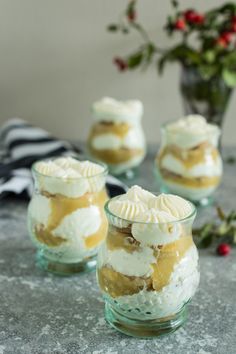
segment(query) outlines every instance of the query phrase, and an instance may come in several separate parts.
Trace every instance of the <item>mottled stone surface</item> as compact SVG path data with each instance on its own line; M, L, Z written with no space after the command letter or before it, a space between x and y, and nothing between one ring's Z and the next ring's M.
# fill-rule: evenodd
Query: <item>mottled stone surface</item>
M223 353L232 354L236 352L236 272L235 251L228 257L216 257L213 247L200 252L201 276L200 287L189 308L189 318L185 326L173 334L155 339L149 340L141 340L125 336L115 331L106 324L103 315L103 302L98 289L94 273L66 278L46 274L42 271L36 268L34 258L35 250L28 237L26 225L26 211L27 203L14 199L0 201L0 354L18 353L22 354L63 353L74 354L78 353L109 354L121 353L130 354L136 353L141 354L155 353L162 354L170 353L177 354L219 354ZM225 166L224 181L216 195L216 199L227 211L236 206L236 164ZM158 189L154 181L152 172L153 164L153 152L149 156L140 170L140 174L133 182L154 191ZM195 225L215 216L214 208L210 207L199 212ZM235 149L227 149L225 154L236 153Z

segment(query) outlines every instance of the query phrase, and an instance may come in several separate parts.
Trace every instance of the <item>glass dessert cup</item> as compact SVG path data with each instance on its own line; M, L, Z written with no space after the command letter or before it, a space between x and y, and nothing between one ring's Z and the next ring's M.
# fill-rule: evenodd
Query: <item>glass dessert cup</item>
M172 136L167 130L168 123L161 128L162 138L162 144L155 160L154 169L154 173L158 182L161 191L165 193L173 193L188 199L197 205L201 206L205 206L211 203L212 199L212 195L219 185L222 177L222 160L218 148L218 142L219 136L216 135L211 138L203 136L200 142L188 148L186 147L181 147L179 141L182 136Z
M142 103L138 101L126 101L120 102L110 98L105 98L100 101L94 103L93 112L95 120L91 128L87 143L88 149L91 156L96 159L105 163L108 167L110 172L115 175L123 175L128 178L133 178L135 170L143 160L146 154L146 146L145 139L141 123L141 118L143 111Z
M97 251L99 246L106 236L108 224L104 211L104 205L108 198L105 188L105 181L107 173L107 168L103 165L95 164L100 168L100 172L94 175L86 177L64 177L66 176L57 177L39 172L36 166L40 163L54 163L55 159L39 161L32 165L32 170L35 189L28 208L28 228L32 241L37 248L37 265L47 271L63 275L68 275L93 270L96 265L96 259ZM47 167L50 171L51 167Z
M135 222L123 219L111 213L109 209L110 201L105 204L105 209L109 224L107 237L100 249L98 254L97 279L105 301L105 317L108 323L117 330L130 336L146 338L154 337L173 332L183 325L186 319L186 306L196 291L199 281L198 254L192 238L192 224L196 214L196 208L192 204L192 213L186 218L166 223ZM141 234L150 239L157 238L161 244L149 245L140 243L137 239ZM170 232L174 240L167 241L165 235Z

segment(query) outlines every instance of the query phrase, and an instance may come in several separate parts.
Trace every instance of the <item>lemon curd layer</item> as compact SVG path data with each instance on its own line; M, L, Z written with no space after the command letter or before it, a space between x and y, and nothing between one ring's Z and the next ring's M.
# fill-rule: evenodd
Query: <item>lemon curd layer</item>
M100 227L97 232L89 236L85 240L85 244L88 249L96 247L105 237L107 232L108 223L103 210L103 207L108 198L105 189L101 190L101 191L93 193L87 193L82 196L78 198L70 198L63 196L59 194L51 195L47 192L42 192L42 194L50 200L50 213L48 222L46 226L44 225L36 224L34 231L36 239L40 242L50 247L55 247L59 246L67 241L67 235L56 236L52 233L61 223L64 218L72 213L77 210L82 208L86 208L92 205L99 207L102 221Z

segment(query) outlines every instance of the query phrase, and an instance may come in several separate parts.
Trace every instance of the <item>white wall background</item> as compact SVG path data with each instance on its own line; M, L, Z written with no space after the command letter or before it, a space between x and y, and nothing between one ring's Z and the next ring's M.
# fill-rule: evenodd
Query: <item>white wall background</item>
M147 137L150 142L155 142L159 140L159 128L161 123L169 119L178 118L182 113L182 109L178 89L179 69L177 65L170 65L166 70L163 77L158 77L154 67L144 73L136 72L122 74L118 73L112 63L112 56L126 54L140 42L137 34L126 36L109 34L105 29L107 24L117 19L118 15L124 8L127 0L0 0L0 123L13 116L18 116L44 128L61 137L82 140L86 138L91 121L90 110L91 102L105 95L113 96L120 99L137 98L142 100L145 108L144 125ZM163 45L170 43L165 36L162 29L167 14L170 10L169 0L139 0L139 16L153 38ZM234 95L227 113L224 134L224 143L231 143L235 141L236 118L235 113L236 96ZM179 2L185 7L196 6L201 10L224 2L215 0L206 1L183 0Z

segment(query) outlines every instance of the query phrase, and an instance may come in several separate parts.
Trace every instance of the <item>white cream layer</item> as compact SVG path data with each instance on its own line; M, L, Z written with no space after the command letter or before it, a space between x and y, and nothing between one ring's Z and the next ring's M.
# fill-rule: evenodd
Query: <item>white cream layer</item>
M115 134L111 133L102 134L94 137L91 142L93 148L97 150L102 150L106 149L117 150L121 148L134 149L144 149L146 145L144 135L141 127L136 125L136 126L131 127L128 132L124 138L122 138Z
M200 163L190 168L188 168L171 154L166 154L168 155L165 155L161 162L161 167L166 169L169 171L182 176L191 178L193 177L197 177L208 176L206 177L221 176L222 174L222 162L220 158L218 158L216 162L212 159L208 159L205 163Z
M116 271L123 274L128 276L147 277L151 275L154 269L151 267L151 263L155 263L156 260L153 254L153 250L148 247L142 247L139 251L135 251L131 253L127 252L122 249L112 250L114 251L108 249L105 242L101 247L99 254L99 259L98 263L100 268L104 265L108 265L112 267Z
M85 242L86 238L98 231L102 222L99 208L96 206L92 206L85 208L80 208L63 218L58 227L52 231L53 235L62 237L68 241L63 243L59 246L55 247L49 247L40 243L40 247L43 247L48 253L49 258L57 259L59 258L64 261L71 262L80 260L89 253L93 253L93 250L87 250ZM38 225L42 225L47 226L49 217L51 212L50 204L50 200L42 196L38 195L33 197L29 205L29 214L31 222L31 229ZM35 239L35 243L39 243L37 239Z
M140 122L141 118L143 114L143 105L141 101L137 100L119 101L109 97L105 97L100 100L94 103L92 109L93 109L94 117L96 121L105 121L124 122L133 123Z
M165 180L164 182L170 192L177 194L183 197L193 201L198 201L204 198L209 196L214 192L217 187L217 186L198 188L194 187L196 188L181 185L174 182L172 182Z
M35 166L35 170L39 173L36 178L36 183L39 189L43 191L46 191L51 194L59 194L69 198L78 198L89 192L98 192L103 189L105 182L105 178L104 167L98 164L88 161L79 161L71 157L61 157L53 160L43 161L39 161Z
M144 150L144 154L139 154L141 155L136 156L125 162L117 164L109 164L109 168L112 174L117 175L121 174L124 172L137 166L142 162L145 156L145 152Z
M198 254L195 246L192 246L186 253L184 257L175 267L173 272L172 272L169 284L159 291L149 291L143 290L136 294L132 295L116 297L114 306L118 306L123 312L127 312L129 317L138 318L142 318L142 316L153 318L160 318L172 315L177 313L187 301L192 298L198 286L199 282L198 259ZM147 312L150 313L148 316Z
M50 199L44 196L37 194L35 194L31 200L29 204L28 209L29 216L33 219L35 223L45 226L48 224L49 217L51 213Z
M164 245L175 241L180 238L182 229L180 223L173 223L169 222L164 224L132 223L132 233L133 237L143 245L155 246L160 245Z
M168 124L165 129L163 145L170 144L176 145L184 149L192 148L208 140L213 146L217 146L220 134L220 130L217 126L212 124L208 124L205 118L199 115L190 115L185 117L174 122Z

